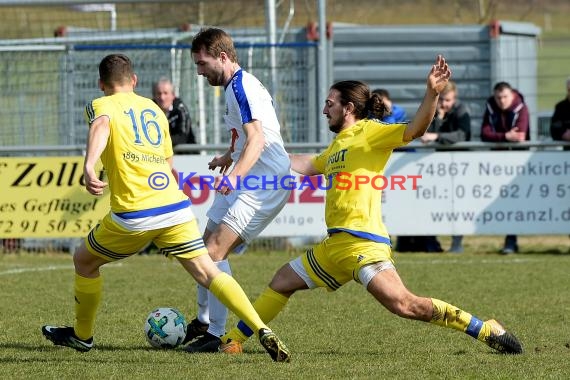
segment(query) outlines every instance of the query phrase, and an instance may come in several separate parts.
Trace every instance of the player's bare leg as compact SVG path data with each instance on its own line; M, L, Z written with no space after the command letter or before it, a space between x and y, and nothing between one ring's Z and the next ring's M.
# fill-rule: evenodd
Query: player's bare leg
M522 346L514 335L506 331L504 327L495 320L483 321L472 315L446 302L436 299L416 296L406 288L395 269L387 269L376 274L367 286L367 290L383 305L391 312L401 317L429 322L461 331L485 343L489 346L501 352L516 354L522 353Z

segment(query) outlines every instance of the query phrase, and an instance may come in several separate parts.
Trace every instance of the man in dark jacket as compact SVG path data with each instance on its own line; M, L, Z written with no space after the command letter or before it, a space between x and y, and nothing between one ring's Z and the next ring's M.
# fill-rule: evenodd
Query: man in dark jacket
M493 142L518 142L529 140L529 112L522 95L516 90L511 87L509 83L505 82L499 82L494 87L494 95L488 98L482 124L481 135L482 141ZM518 252L517 235L506 235L504 246L500 253L509 254Z
M486 109L484 114L481 132L481 137L482 141L493 142L517 142L529 140L529 112L522 95L516 90L511 87L509 83L505 82L500 82L495 85L493 96L489 97L486 103Z
M568 143L570 140L570 78L568 78L566 82L567 95L565 99L561 101L556 104L554 113L551 119L551 123L550 130L553 140L567 141ZM563 149L570 150L568 146Z
M457 91L456 84L450 80L440 95L436 114L430 126L425 134L421 138L422 143L428 143L434 141L443 144L452 144L463 141L469 141L471 134L471 120L469 112L466 106L457 99Z
M184 104L181 99L175 96L173 83L167 78L162 78L153 84L153 99L165 113L167 117L173 146L180 144L195 144L196 140L192 131L191 120L188 109Z
M169 78L161 77L157 82L153 83L152 92L154 102L160 107L167 117L169 125L169 130L173 147L179 144L195 144L196 140L192 130L191 119L187 108L180 98L176 97L173 84ZM145 249L141 251L141 254L148 254L156 249L155 243L151 243ZM193 152L190 154L196 154L199 152Z
M424 143L436 142L442 144L452 144L463 141L469 141L471 136L471 120L469 112L466 106L457 99L457 87L454 82L449 81L441 93L439 99L436 114L426 133L420 139ZM463 235L453 235L452 242L449 252L455 253L459 253L463 252L462 239ZM428 247L435 247L435 251L440 244L435 236L426 236Z

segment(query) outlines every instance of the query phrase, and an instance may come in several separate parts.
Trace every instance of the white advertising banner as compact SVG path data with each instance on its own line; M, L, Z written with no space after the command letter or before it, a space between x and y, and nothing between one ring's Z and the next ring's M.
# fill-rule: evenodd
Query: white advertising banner
M385 197L384 218L390 232L396 235L455 234L570 234L570 153L561 151L478 151L474 152L394 153L388 165L387 175L421 175L415 191L395 189L386 191Z
M479 151L474 152L395 152L390 159L384 180L372 180L367 185L385 189L383 196L383 218L391 235L406 235L499 234L570 234L570 153L561 151ZM322 236L326 230L324 219L324 191L297 176L295 187L286 206L261 236ZM194 205L193 209L203 229L207 219L205 215L214 197L214 190L200 189L197 183L200 176L212 176L217 174L206 169L211 156L179 155L174 158L174 168L186 175L194 173L192 180L196 185L194 190L187 191Z
M301 190L299 181L291 192L288 203L281 212L266 229L262 232L261 236L269 237L274 236L321 236L327 233L324 218L324 199L325 191L319 189L315 186L304 186ZM209 171L207 163L212 160L212 156L185 155L177 155L174 159L174 165L175 169L186 176L193 172L198 173L192 177L191 181L196 189L186 188L186 193L190 195L194 212L202 229L206 226L207 219L206 213L213 201L215 194L214 190L209 190L207 185L200 189L198 176L205 176L209 179L213 176L219 175L218 171ZM269 189L265 191L273 191Z

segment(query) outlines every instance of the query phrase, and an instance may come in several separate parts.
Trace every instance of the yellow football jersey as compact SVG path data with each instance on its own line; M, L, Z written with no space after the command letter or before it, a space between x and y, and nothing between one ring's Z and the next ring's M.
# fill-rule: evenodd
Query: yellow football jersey
M403 134L408 124L386 124L376 120L364 119L359 121L353 126L342 131L338 134L325 151L313 158L312 163L317 170L325 175L327 182L325 218L327 228L329 233L344 231L356 236L383 243L390 244L389 236L386 228L382 221L381 206L381 191L376 188L383 186L380 182L376 187L371 184L374 177L384 174L384 169L393 149L407 144L403 140ZM367 177L370 182L365 184Z
M110 135L106 146L100 158L106 171L111 195L111 210L115 213L130 213L134 211L157 210L149 214L144 212L139 216L155 215L172 211L172 206L189 200L179 189L166 159L172 157L173 153L168 121L163 111L151 100L131 92L129 93L119 93L95 99L86 106L86 117L90 125L97 118L103 115L108 116L110 121Z

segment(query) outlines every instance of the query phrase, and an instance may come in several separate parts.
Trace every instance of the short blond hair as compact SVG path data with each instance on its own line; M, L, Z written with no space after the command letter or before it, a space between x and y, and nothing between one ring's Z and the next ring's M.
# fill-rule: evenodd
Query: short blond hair
M457 87L454 81L448 81L444 88L441 92L441 94L446 94L450 92L455 92L457 95Z

